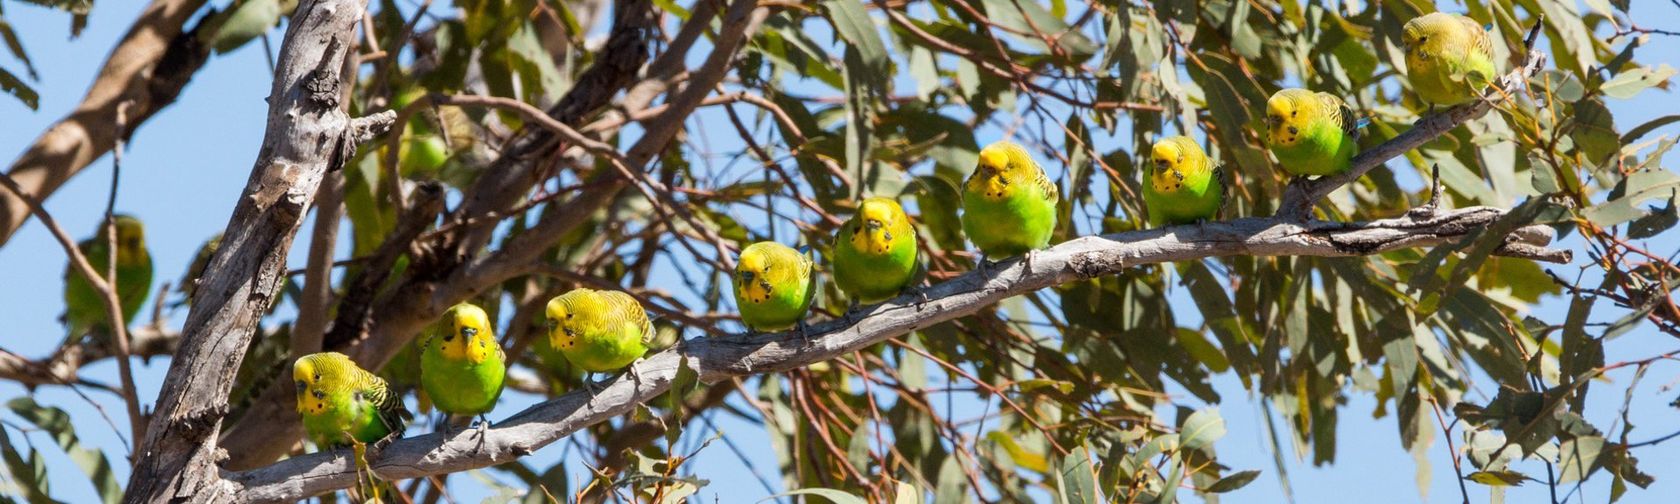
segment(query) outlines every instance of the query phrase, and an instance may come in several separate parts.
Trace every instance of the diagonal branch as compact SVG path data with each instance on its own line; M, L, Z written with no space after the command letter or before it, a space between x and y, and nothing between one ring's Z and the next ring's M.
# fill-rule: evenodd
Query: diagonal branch
M183 31L186 22L205 4L206 0L154 0L141 14L110 54L82 101L73 112L44 131L11 166L8 172L24 190L43 202L72 177L111 149L119 136L127 138L148 118L173 102L184 87L209 56L210 48L199 41L197 30ZM6 192L0 192L0 246L4 245L30 214L28 205ZM120 103L130 102L126 123L120 132L113 130Z
M1486 206L1359 223L1295 222L1278 218L1255 218L1079 238L990 269L985 273L971 272L926 289L927 302L909 294L866 310L853 325L836 320L813 325L808 346L796 332L694 339L634 364L635 372L618 378L594 395L580 390L534 406L498 423L479 440L471 431L448 436L436 433L399 440L384 449L371 468L382 478L394 480L480 468L512 461L587 427L627 413L669 389L681 365L693 369L708 383L744 376L784 371L839 357L911 331L979 312L1004 299L1061 284L1113 274L1140 265L1237 255L1342 257L1375 254L1403 248L1432 246L1459 240L1505 216L1506 210ZM295 457L260 469L226 474L227 493L239 495L242 502L291 501L354 485L357 474L347 451L336 451ZM1499 253L1547 261L1569 261L1569 252L1544 248L1552 233L1544 226L1528 226L1511 235Z
M1545 68L1546 58L1544 53L1530 49L1522 66L1502 76L1495 85L1486 90L1481 99L1447 109L1420 119L1410 129L1371 149L1360 152L1352 161L1352 168L1342 174L1310 180L1302 179L1290 184L1284 191L1276 217L1298 222L1306 220L1311 214L1314 205L1335 190L1357 180L1367 172L1395 157L1417 148L1468 121L1483 116L1503 99L1525 88L1529 79ZM1540 23L1530 33L1526 45L1531 48Z

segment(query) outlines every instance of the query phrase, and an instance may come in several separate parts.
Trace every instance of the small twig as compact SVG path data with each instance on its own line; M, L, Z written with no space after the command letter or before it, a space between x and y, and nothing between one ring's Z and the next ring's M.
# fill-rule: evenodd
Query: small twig
M129 336L118 290L117 260L118 250L114 209L119 187L121 167L125 146L124 133L126 129L127 110L131 102L125 101L117 105L116 115L111 184L104 216L105 220L104 229L107 240L107 266L106 277L109 281L103 290L110 318L111 335L120 375L120 380L135 442L134 451L138 452L140 448L138 443L145 438L145 421L141 414L137 389L132 370ZM149 290L148 284L141 292Z
M1461 455L1456 448L1453 440L1452 429L1458 423L1459 418L1455 418L1450 424L1446 422L1438 402L1431 396L1429 401L1437 419L1443 430L1443 434L1448 446L1456 476L1456 480L1459 487L1464 504L1469 504L1468 490L1464 482L1464 476L1461 465Z

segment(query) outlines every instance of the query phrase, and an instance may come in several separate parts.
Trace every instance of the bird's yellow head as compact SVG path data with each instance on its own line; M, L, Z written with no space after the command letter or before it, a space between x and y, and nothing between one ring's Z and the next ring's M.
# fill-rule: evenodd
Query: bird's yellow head
M318 415L326 413L331 406L331 398L341 393L348 383L347 372L355 366L348 356L335 352L322 352L302 356L294 363L293 374L297 397L296 406L298 413L306 415Z
M499 344L494 337L492 325L486 312L477 306L469 303L461 303L452 307L445 313L441 323L436 326L436 333L429 338L428 344L436 347L444 358L455 361L467 361L475 364L484 362L499 349Z
M772 275L776 275L777 260L775 255L790 252L796 253L792 249L778 243L765 241L754 243L743 249L737 264L734 281L737 302L763 303L769 301L774 285Z
M899 204L890 198L878 197L865 199L859 207L858 212L842 229L851 244L859 250L877 254L886 254L890 249L894 239L912 239L903 229L907 227L900 223L908 223L908 218Z
M114 216L116 231L117 257L118 264L127 265L139 264L147 259L144 227L140 220L129 215L119 214ZM99 240L104 241L103 226L100 232Z
M606 313L608 307L605 299L599 292L585 288L578 288L567 292L550 300L546 307L547 333L551 346L556 349L566 349L576 346L579 335L594 332L602 325L602 314Z
M1411 19L1403 26L1402 42L1409 68L1428 63L1432 57L1442 54L1444 49L1457 44L1461 47L1469 48L1464 44L1467 38L1464 28L1474 26L1474 22L1466 23L1460 20L1461 16L1441 12L1437 12Z
M1270 97L1267 103L1267 115L1265 119L1267 124L1270 143L1275 146L1290 146L1299 142L1304 132L1306 123L1316 117L1320 112L1317 106L1318 102L1312 92L1304 89L1294 88L1281 90Z
M1007 141L999 141L986 147L980 152L977 167L966 183L968 191L990 199L1000 200L1005 198L1011 185L1026 183L1036 167L1029 154L1023 146Z
M1160 140L1153 144L1151 151L1151 158L1154 168L1150 173L1149 180L1155 191L1162 193L1170 193L1175 192L1182 187L1185 177L1182 167L1188 154L1174 138Z

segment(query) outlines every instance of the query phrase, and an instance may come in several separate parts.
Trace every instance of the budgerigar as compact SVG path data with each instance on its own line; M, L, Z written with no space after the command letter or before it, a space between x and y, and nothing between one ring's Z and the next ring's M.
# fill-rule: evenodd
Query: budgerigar
M1402 35L1408 79L1413 89L1422 100L1432 105L1451 106L1467 102L1479 96L1480 91L1491 83L1496 75L1492 52L1492 42L1485 29L1473 20L1462 15L1437 12L1414 18L1405 24Z
M984 148L980 153L977 167L964 184L962 224L968 239L987 257L1000 259L1047 247L1057 223L1058 189L1022 146L1001 140Z
M141 222L132 216L119 214L114 216L116 231L116 286L125 326L133 321L148 297L153 275L153 263L145 242L144 228ZM66 311L63 318L70 330L67 343L76 343L85 335L93 335L96 341L105 341L111 333L108 314L102 297L89 281L72 267L67 266L65 291ZM103 223L94 236L80 242L78 247L98 275L105 276L109 263L109 249Z
M635 298L624 292L619 291L578 288L551 299L546 306L547 325L549 344L563 354L572 365L588 373L607 372L625 368L643 356L655 340L656 332L644 308ZM596 383L585 378L585 386L594 387ZM634 367L631 372L634 379Z
M742 250L733 279L735 300L739 308L744 324L754 331L776 331L795 327L804 328L803 320L817 292L816 276L813 271L813 262L810 257L794 249L779 243L765 241L751 244Z
M318 446L329 448L379 441L389 436L401 436L405 428L404 420L410 416L398 395L391 392L386 382L358 366L346 355L335 352L321 352L300 357L292 367L297 396L297 409L311 438Z
M1143 197L1148 210L1149 221L1152 227L1194 223L1213 219L1223 203L1224 184L1212 162L1197 142L1188 136L1173 136L1154 143L1151 150L1152 164L1146 172L1143 188Z
M464 301L448 309L426 340L421 357L421 384L437 409L449 415L480 415L478 427L480 436L488 426L488 419L482 416L494 407L502 391L507 366L504 352L494 335L492 324L484 309Z
M1358 151L1358 135L1359 121L1342 100L1331 94L1296 88L1281 90L1271 96L1267 103L1267 116L1270 150L1278 159L1285 171L1297 176L1327 176L1341 173L1351 168L1351 161Z
M311 439L323 450L348 446L353 449L358 477L358 486L376 501L388 485L373 482L370 471L366 487L362 485L362 473L367 472L366 445L401 437L405 428L405 420L410 417L399 395L393 392L385 381L358 366L346 355L335 352L322 352L302 356L293 364L293 376L297 394L296 408Z
M917 271L918 244L912 222L899 204L891 198L873 197L864 200L859 206L857 213L839 229L834 245L833 274L837 285L858 303L869 304L882 302L899 294L915 279Z

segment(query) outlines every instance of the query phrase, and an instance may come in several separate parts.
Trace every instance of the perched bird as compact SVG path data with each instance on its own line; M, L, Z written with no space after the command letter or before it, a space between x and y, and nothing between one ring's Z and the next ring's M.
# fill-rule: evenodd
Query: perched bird
M912 283L918 270L918 244L912 222L897 202L890 198L874 197L863 200L856 214L840 228L834 244L833 275L837 285L857 302L870 304L882 302L897 295Z
M490 422L483 415L494 407L502 391L507 367L504 351L495 337L491 322L483 308L463 302L448 309L426 340L421 356L421 385L437 409L449 415L480 415L479 429L480 437Z
M410 414L404 407L400 396L391 391L385 381L358 366L346 355L335 352L323 352L302 356L293 364L293 374L297 395L296 406L306 430L318 447L328 449L348 446L353 448L357 470L358 489L363 489L362 474L366 471L368 480L365 490L377 502L382 490L389 491L388 485L375 483L366 463L366 445L401 437Z
M1022 254L1046 247L1056 226L1059 194L1057 187L1031 158L1027 151L1019 145L1004 140L985 147L980 153L977 168L965 182L962 205L964 210L961 218L964 232L985 257L1003 258Z
M176 290L184 295L180 300L172 304L172 307L190 306L197 289L198 284L215 253L219 249L223 234L218 232L203 243L196 253L194 258L176 286Z
M1342 100L1331 94L1296 88L1281 90L1271 96L1267 103L1267 122L1269 129L1270 150L1278 159L1285 171L1297 176L1327 176L1342 173L1351 167L1351 161L1358 150L1357 140L1360 121Z
M1408 79L1419 98L1432 105L1451 106L1467 102L1478 97L1482 89L1491 83L1496 74L1493 60L1491 40L1485 29L1467 16L1437 12L1412 19L1405 24L1402 35Z
M751 244L742 250L734 276L734 296L744 324L754 331L777 331L796 326L803 330L803 320L816 294L817 288L811 257L779 243L765 241Z
M302 356L293 364L293 374L297 395L297 409L310 436L318 446L331 448L376 442L390 436L401 437L405 427L404 420L410 417L399 396L391 392L385 381L358 366L346 355L335 352L323 352Z
M1151 150L1153 169L1146 172L1143 195L1152 227L1200 222L1213 219L1223 203L1224 184L1212 162L1202 148L1188 136L1173 136L1154 143Z
M116 231L116 287L125 326L131 323L146 301L153 278L153 263L146 246L143 224L132 216L119 214L114 216ZM105 341L112 332L103 298L90 282L72 267L67 265L65 291L66 311L63 318L69 328L68 343L77 343L83 336L93 335L97 341ZM102 224L95 236L79 242L78 247L98 275L105 275L109 264L108 240Z
M644 308L635 298L624 292L578 288L551 299L546 306L548 343L560 352L574 366L588 373L606 372L625 368L641 358L648 350L657 334ZM594 387L596 383L585 379L585 386ZM633 366L629 371L635 379Z

